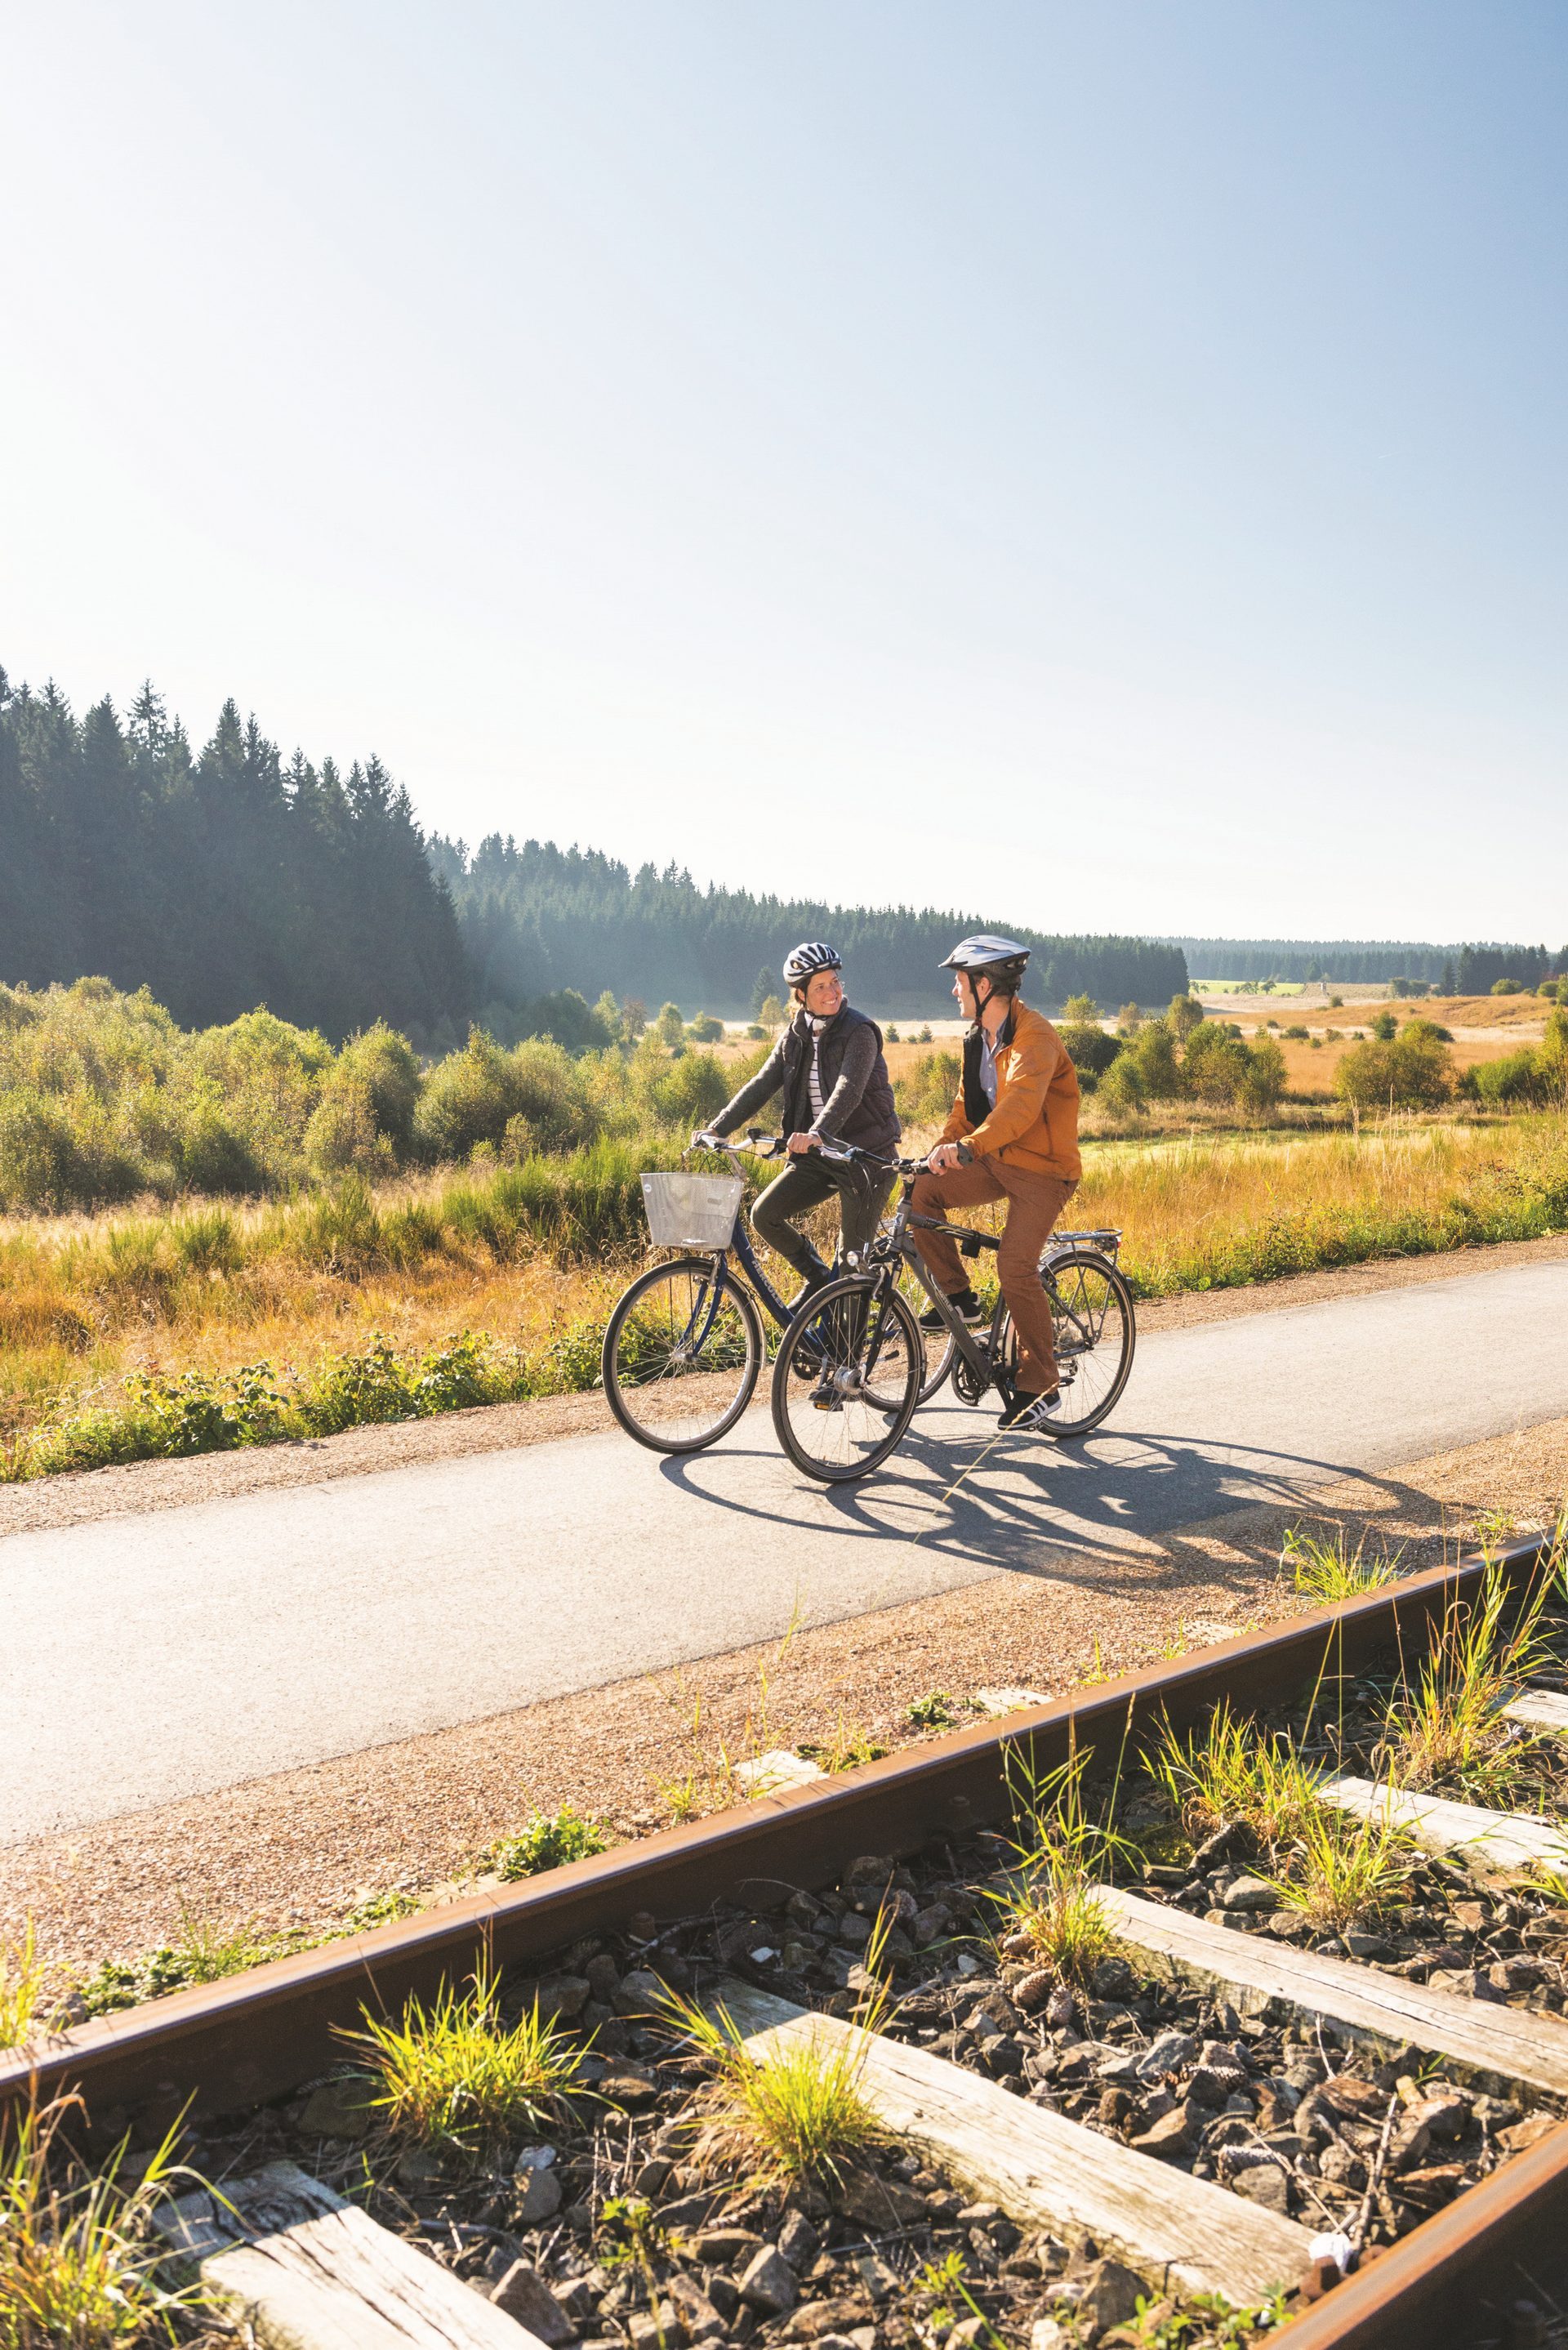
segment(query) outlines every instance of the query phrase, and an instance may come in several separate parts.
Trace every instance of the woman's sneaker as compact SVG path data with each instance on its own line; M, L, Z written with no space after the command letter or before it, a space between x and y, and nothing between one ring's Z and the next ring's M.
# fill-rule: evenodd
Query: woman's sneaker
M1050 1428L1052 1409L1060 1400L1060 1387L1037 1394L1013 1389L1005 1401L999 1421L1000 1428L1025 1432L1034 1432Z
M981 1317L982 1311L981 1303L971 1287L948 1295L947 1304L966 1322L973 1322ZM949 1325L933 1305L919 1316L919 1326L926 1331L945 1330Z

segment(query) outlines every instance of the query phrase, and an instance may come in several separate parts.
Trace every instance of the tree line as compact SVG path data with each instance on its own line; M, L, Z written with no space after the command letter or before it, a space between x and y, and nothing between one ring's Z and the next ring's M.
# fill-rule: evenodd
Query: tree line
M893 1016L927 1015L951 1010L941 960L964 933L992 928L1007 931L1034 950L1030 993L1039 1003L1059 1005L1076 993L1152 1005L1187 989L1187 964L1179 948L1131 937L1054 936L971 912L930 909L849 907L698 885L685 869L645 865L638 870L598 851L491 835L471 852L462 842L435 837L431 859L457 908L480 1001L513 1005L567 987L591 998L604 990L737 1016L780 992L779 970L786 951L801 939L826 938L844 954L855 1001Z
M1447 995L1488 993L1499 979L1511 979L1529 988L1568 968L1568 945L1552 953L1543 943L1533 947L1521 943L1232 940L1187 937L1167 941L1182 951L1195 980L1329 982L1384 985L1396 979L1435 986Z
M846 908L697 886L684 870L630 869L600 852L493 836L471 854L463 843L422 834L408 795L373 755L347 768L284 754L230 699L200 750L149 683L123 715L107 696L78 718L57 686L13 689L0 673L0 980L36 987L97 974L125 989L145 986L187 1026L219 1024L257 1006L338 1039L384 1019L431 1048L450 1047L473 1017L560 1034L603 993L738 1015L779 992L782 957L801 937L827 936L846 953L858 999L888 1013L925 1014L947 1009L940 958L962 931L996 925L976 915L934 910ZM1018 930L1036 951L1034 999L1051 1004L1078 992L1152 1004L1187 986L1180 950L1133 938L1052 937Z

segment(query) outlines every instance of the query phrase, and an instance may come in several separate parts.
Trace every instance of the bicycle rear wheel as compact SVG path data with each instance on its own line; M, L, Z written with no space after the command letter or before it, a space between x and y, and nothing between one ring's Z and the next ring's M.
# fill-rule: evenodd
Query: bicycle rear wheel
M1054 1344L1060 1383L1059 1400L1050 1410L1045 1432L1059 1440L1081 1437L1101 1422L1118 1401L1131 1369L1136 1340L1135 1308L1127 1281L1112 1261L1096 1251L1076 1250L1042 1259L1041 1276L1052 1308ZM992 1356L1009 1378L1014 1376L1018 1358L1017 1337L1012 1317L1003 1305L999 1311L992 1333Z
M763 1359L764 1340L751 1294L726 1275L722 1258L687 1257L654 1265L631 1284L614 1308L605 1333L601 1360L605 1396L621 1427L638 1441L667 1454L695 1451L715 1441L735 1424L752 1399Z
M898 1449L919 1403L925 1360L922 1335L909 1306L894 1286L849 1274L818 1290L791 1323L777 1350L773 1376L772 1406L774 1427L784 1451L805 1474L825 1482L851 1481L867 1474Z

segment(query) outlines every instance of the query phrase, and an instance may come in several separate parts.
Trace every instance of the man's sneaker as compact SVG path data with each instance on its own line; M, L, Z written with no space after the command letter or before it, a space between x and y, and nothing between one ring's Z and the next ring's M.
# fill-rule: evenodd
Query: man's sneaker
M949 1295L946 1302L966 1322L978 1321L982 1312L982 1305L971 1287ZM945 1330L949 1325L933 1305L919 1316L919 1326L923 1331Z
M1014 1388L1005 1401L998 1424L1002 1429L1032 1433L1046 1429L1051 1425L1051 1409L1060 1400L1060 1388L1054 1388L1039 1395Z

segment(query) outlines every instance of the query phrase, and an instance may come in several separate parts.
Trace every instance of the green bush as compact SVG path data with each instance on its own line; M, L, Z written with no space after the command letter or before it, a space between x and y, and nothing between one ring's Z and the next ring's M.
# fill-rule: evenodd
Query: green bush
M1089 1080L1084 1090L1092 1092L1096 1081L1108 1069L1123 1049L1122 1041L1097 1025L1073 1023L1064 1024L1059 1031L1062 1042L1080 1076L1080 1082Z
M608 1832L602 1823L582 1817L568 1804L553 1814L533 1814L518 1835L498 1840L488 1856L497 1874L508 1880L522 1878L602 1853L608 1847Z
M1451 1097L1454 1087L1452 1053L1428 1023L1412 1020L1392 1042L1363 1041L1342 1058L1334 1076L1336 1094L1358 1111L1380 1108L1416 1109L1435 1107Z
M724 1035L724 1024L712 1015L701 1012L687 1026L686 1035L688 1041L699 1044L711 1044L722 1041Z

